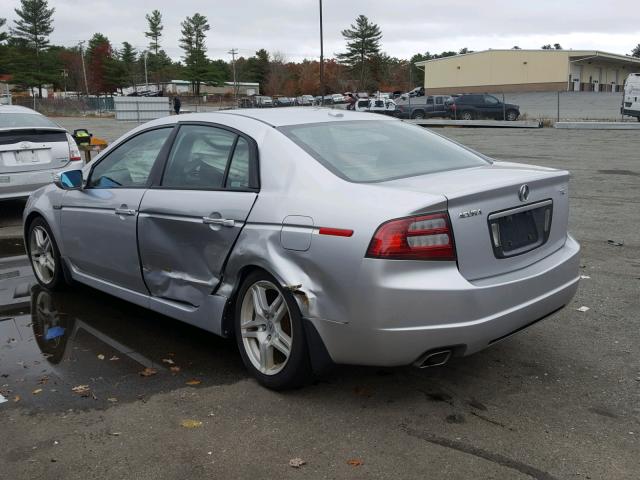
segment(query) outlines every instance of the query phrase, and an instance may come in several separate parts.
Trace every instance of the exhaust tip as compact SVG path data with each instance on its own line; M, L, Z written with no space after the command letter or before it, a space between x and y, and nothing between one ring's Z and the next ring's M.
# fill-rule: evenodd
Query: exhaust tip
M450 359L452 355L452 350L448 349L443 349L445 350L440 350L428 352L419 358L414 364L417 368L427 368L445 365Z

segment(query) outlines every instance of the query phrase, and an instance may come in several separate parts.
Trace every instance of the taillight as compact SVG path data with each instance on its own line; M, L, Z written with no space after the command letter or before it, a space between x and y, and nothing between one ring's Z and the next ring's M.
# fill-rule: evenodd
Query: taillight
M444 213L435 213L437 214L424 215L393 220L386 222L379 227L371 240L366 256L373 258L420 260L455 260L456 256L453 236L448 215Z
M74 139L71 135L67 133L66 135L68 140L70 160L73 161L80 161L82 160L81 153Z

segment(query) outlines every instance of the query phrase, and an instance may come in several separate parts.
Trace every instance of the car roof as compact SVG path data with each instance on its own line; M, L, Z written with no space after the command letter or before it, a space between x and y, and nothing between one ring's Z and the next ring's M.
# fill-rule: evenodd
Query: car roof
M243 116L257 120L275 127L292 125L338 121L369 120L372 121L391 121L398 120L391 117L386 117L375 114L343 110L318 107L288 107L286 108L260 109L246 109L228 110L220 111L219 114L223 114Z
M42 115L36 111L29 108L16 105L0 105L0 113L10 114L13 113L22 113L29 114Z

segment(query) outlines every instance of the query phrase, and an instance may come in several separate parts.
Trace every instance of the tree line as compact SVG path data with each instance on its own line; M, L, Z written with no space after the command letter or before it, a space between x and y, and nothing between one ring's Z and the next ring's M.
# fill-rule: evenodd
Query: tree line
M35 89L40 97L44 85L53 85L54 89L78 92L84 94L109 94L133 86L148 83L157 85L177 79L190 81L192 94L199 95L202 85L218 85L231 80L231 62L220 59L212 59L207 56L206 36L212 27L206 16L197 12L181 21L179 45L183 53L179 61L172 60L163 48L163 19L160 11L154 10L145 16L146 25L145 36L149 42L146 48L138 49L126 41L115 47L106 35L97 32L87 41L71 47L50 44L49 38L54 29L55 8L50 7L47 0L22 0L15 12L17 17L7 31L6 18L0 18L0 73L12 74L12 83L23 89ZM352 24L341 32L345 42L345 50L324 63L325 92L407 90L422 83L423 72L415 66L415 62L473 52L467 48L435 54L428 52L415 54L409 60L389 56L382 50L381 43L383 36L381 29L364 15L359 15ZM288 61L283 54L260 49L251 56L235 59L236 78L240 82L257 82L262 93L292 96L300 94L319 94L321 89L319 78L320 65L317 60ZM557 43L544 45L541 49L563 49ZM640 44L631 51L633 56L640 57Z

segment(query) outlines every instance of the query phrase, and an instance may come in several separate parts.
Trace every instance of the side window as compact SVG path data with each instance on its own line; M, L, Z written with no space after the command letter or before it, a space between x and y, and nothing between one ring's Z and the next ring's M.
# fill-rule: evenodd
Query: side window
M444 104L444 100L443 97L435 97L436 99L435 103L439 105L440 105Z
M234 189L244 189L249 188L250 154L250 150L249 145L246 139L239 137L235 148L229 169L227 179L225 184L225 188Z
M434 103L434 98L430 96L431 97L427 97L427 102L426 100L427 105L433 105Z
M117 147L94 167L88 182L88 188L139 188L145 186L154 163L164 143L171 133L172 128L161 128L142 133L136 136Z
M218 189L223 187L225 173L227 164L235 143L237 135L226 130L214 127L197 125L185 125L180 127L167 162L161 185L165 187L189 189Z
M484 99L485 104L490 105L497 105L499 102L496 98L490 95L486 95L485 94Z

